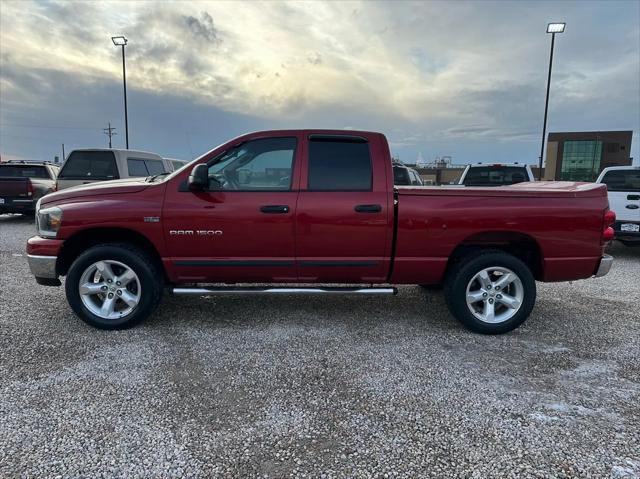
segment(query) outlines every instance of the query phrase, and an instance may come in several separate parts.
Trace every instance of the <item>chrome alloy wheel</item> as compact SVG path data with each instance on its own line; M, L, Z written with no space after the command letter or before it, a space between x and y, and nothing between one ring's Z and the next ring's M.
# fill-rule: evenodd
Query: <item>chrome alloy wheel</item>
M466 302L469 309L474 316L481 321L494 324L504 322L512 318L519 310L522 304L524 295L524 287L519 277L511 269L496 266L483 269L472 278L466 287Z
M85 307L93 314L103 319L119 319L131 313L140 302L141 294L141 286L139 278L133 270L123 263L112 260L101 260L90 265L82 274L78 285L81 300Z

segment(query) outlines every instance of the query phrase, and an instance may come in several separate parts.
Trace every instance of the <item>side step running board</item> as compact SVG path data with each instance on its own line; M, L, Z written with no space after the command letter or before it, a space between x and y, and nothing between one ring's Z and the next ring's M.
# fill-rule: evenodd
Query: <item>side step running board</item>
M172 293L178 295L221 295L230 294L247 295L270 294L352 294L377 295L393 295L397 294L397 288L393 287L322 287L318 288L310 287L243 287L223 286L221 287L175 287L171 289Z

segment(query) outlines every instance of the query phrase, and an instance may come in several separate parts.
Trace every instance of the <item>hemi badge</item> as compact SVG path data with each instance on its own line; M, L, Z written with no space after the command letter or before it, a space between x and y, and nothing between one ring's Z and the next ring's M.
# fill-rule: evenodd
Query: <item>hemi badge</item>
M150 217L144 217L144 222L155 223L159 222L161 218L152 216Z

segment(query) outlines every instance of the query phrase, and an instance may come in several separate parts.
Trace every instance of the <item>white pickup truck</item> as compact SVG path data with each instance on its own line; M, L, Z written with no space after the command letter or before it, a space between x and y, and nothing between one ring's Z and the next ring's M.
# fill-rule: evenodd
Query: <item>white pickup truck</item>
M605 168L595 182L607 184L610 208L616 213L617 219L614 225L615 239L628 246L640 246L640 166L617 166Z

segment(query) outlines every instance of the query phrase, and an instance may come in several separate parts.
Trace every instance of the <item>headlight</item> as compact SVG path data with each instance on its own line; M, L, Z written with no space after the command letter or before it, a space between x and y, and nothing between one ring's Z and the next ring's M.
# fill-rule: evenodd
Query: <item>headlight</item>
M44 238L55 238L61 225L62 219L62 210L56 206L39 210L36 215L36 222L38 235Z

